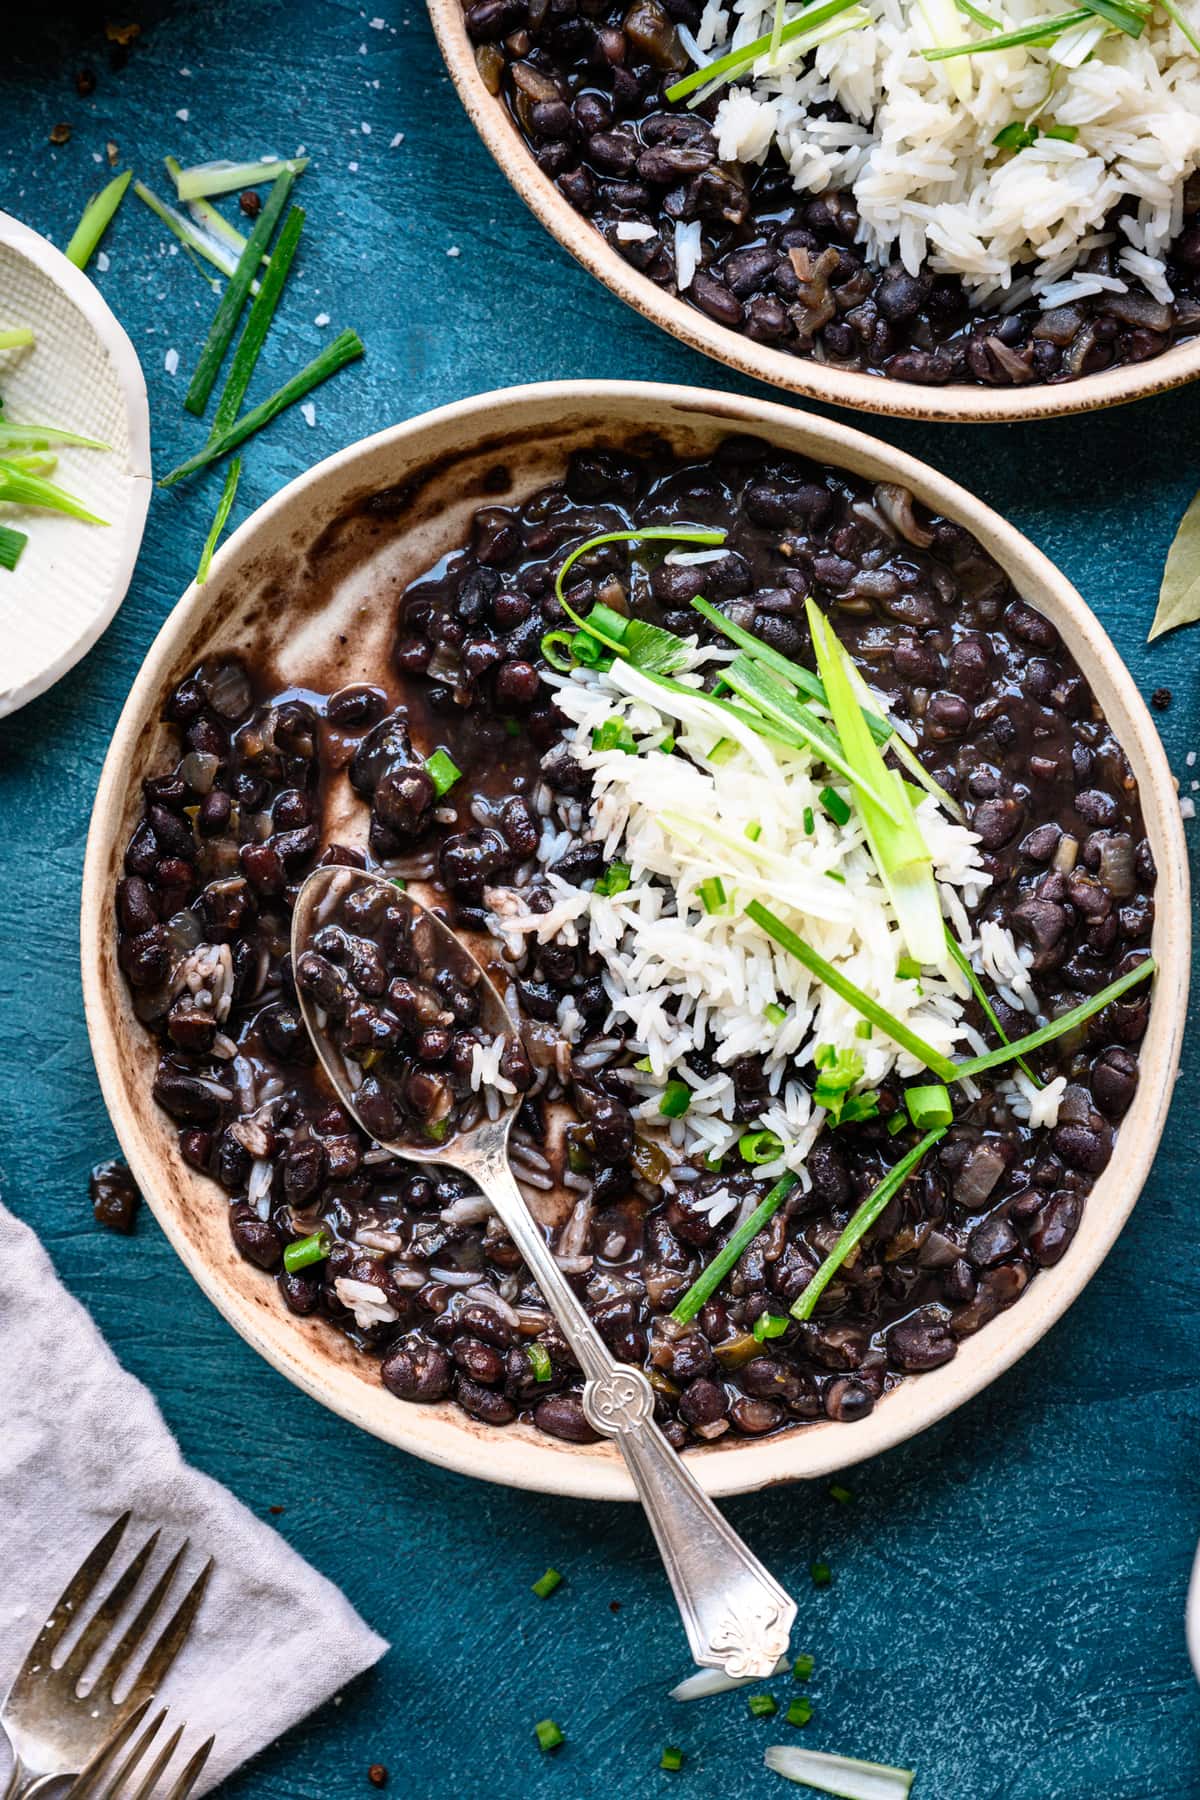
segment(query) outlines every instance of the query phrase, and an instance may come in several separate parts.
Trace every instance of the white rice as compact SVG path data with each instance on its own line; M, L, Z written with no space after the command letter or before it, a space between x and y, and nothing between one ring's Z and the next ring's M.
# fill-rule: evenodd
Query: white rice
M714 122L721 159L757 163L776 142L801 192L853 189L861 219L860 237L870 261L881 266L897 256L913 275L926 263L936 271L960 274L976 302L993 301L1010 289L1050 307L1138 281L1162 303L1172 298L1163 255L1181 227L1184 182L1200 164L1200 57L1177 26L1156 6L1140 38L1090 25L1069 33L1048 49L1029 46L930 63L920 53L935 44L927 13L949 14L949 29L966 41L988 36L946 1L866 0L830 23L837 34L806 55L801 39L783 47L776 65L761 56L749 78L725 90ZM705 61L772 31L774 0L709 0L695 37ZM1115 208L1128 200L1134 209L1120 224L1130 243L1120 253L1121 278L1072 273ZM986 10L1007 29L1056 12L1048 0L990 0ZM995 147L996 134L1015 121L1036 123L1043 133L1016 153ZM1178 0L1179 12L1200 36L1200 0ZM1054 125L1076 130L1074 142L1043 135ZM824 116L831 102L847 117ZM789 2L786 21L802 9Z
M518 954L528 940L573 944L586 937L602 961L612 1023L625 1026L638 1067L623 1072L640 1097L638 1117L662 1125L659 1102L668 1079L683 1080L692 1091L688 1111L667 1128L675 1152L721 1155L741 1137L731 1065L744 1056L761 1056L769 1089L760 1124L780 1137L783 1155L760 1170L766 1176L802 1166L827 1117L797 1073L821 1044L861 1056L863 1090L874 1089L894 1069L902 1078L919 1074L924 1066L880 1033L859 1037L860 1014L781 949L745 914L746 902L756 898L774 910L831 963L945 1055L975 1038L962 1021L965 988L952 963L908 981L897 974L903 947L890 898L882 884L855 813L840 827L819 801L830 772L805 751L769 747L705 702L655 688L626 663L605 672L582 670L553 680L576 756L594 779L586 834L603 841L605 862L629 864L630 886L609 898L545 874L551 905L545 913L528 912L519 890L489 890L492 929ZM954 895L963 943L974 951L966 914L988 885L975 836L926 797L917 813L942 893ZM593 750L592 733L608 720L622 720L645 747L673 729L681 755ZM989 925L989 955L1007 985L1029 983L1025 965L1009 933ZM700 884L720 876L731 908L715 915L704 910ZM743 740L733 754L713 764L708 753L733 731ZM712 1074L699 1075L688 1059L714 1043ZM786 1017L776 1024L765 1009L785 1005ZM712 653L693 650L693 670ZM810 808L814 830L803 829Z

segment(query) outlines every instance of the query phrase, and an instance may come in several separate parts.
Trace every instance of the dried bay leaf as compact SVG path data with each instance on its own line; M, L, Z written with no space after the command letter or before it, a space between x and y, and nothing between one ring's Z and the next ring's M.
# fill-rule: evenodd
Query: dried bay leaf
M1148 636L1148 642L1165 632L1200 619L1200 494L1197 494L1185 512L1167 556L1156 612Z

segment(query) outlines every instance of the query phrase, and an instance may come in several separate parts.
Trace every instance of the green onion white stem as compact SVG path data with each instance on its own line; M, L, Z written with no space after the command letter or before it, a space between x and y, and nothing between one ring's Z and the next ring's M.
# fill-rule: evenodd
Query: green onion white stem
M789 1780L843 1800L907 1800L915 1778L915 1771L810 1750L790 1745L769 1746L764 1755L765 1767Z
M735 1689L760 1684L762 1677L753 1676L740 1678L731 1676L721 1669L705 1669L695 1673L678 1684L670 1691L669 1698L681 1702L689 1702ZM786 1672L792 1665L791 1653L784 1653L771 1673L775 1675Z
M0 330L0 350L29 347L35 343L34 333L30 327L16 327L5 330Z
M289 159L262 159L252 162L217 161L185 168L173 168L178 200L182 202L194 201L243 189L274 180L285 171L294 178L308 166L308 157Z
M0 525L0 567L9 572L14 571L29 540L26 533L11 527Z
M163 202L142 182L134 181L133 191L187 249L208 262L224 276L231 278L236 268L238 259L229 246L201 228L194 220Z

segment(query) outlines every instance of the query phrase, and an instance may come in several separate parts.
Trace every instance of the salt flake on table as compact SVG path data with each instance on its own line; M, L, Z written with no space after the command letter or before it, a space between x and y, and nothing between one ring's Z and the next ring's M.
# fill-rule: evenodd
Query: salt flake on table
M309 427L315 427L316 423L316 412L314 403L310 401L301 403L300 410L302 415Z
M379 16L369 21L369 29L380 30L385 29L385 20Z
M101 250L97 252L96 261L96 265L98 272L103 273L108 271L112 265L108 255L105 251Z
M357 161L350 161L347 166L350 173L357 173L359 169L359 165Z
M173 347L166 351L164 359L164 367L166 372L172 376L177 372L179 365L179 351Z
M314 319L314 325L318 327L326 327L330 322L330 315L323 312L317 315Z
M1185 820L1189 820L1195 817L1196 810L1194 801L1189 797L1186 796L1181 799L1179 804L1181 817Z
M189 109L183 108L176 111L176 118L182 122L188 122L189 118Z
M397 147L404 142L405 136L404 132L397 132L390 141L390 147Z
M451 258L457 258L461 256L461 249L457 246L451 246L446 250L446 255Z
M371 126L368 122L364 121L360 125L360 130L363 135L371 135Z

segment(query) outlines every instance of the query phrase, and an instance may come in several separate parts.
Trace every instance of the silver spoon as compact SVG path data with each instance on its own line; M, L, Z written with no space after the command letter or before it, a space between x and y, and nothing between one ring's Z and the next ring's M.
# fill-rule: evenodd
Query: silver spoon
M559 1266L518 1187L508 1162L508 1138L517 1107L505 1097L505 1108L495 1120L485 1117L439 1146L377 1140L392 1155L412 1162L447 1165L470 1177L489 1200L535 1280L584 1373L583 1409L594 1430L618 1442L655 1536L697 1665L720 1668L734 1678L762 1678L772 1673L787 1647L797 1607L725 1520L653 1420L653 1392L643 1371L615 1360ZM383 887L390 901L411 907L414 930L432 934L425 940L445 966L464 972L481 1000L484 1029L495 1036L516 1037L516 1025L484 969L442 921L382 876L341 866L326 866L311 872L298 893L292 924L292 959L297 965L315 933L356 887ZM316 1050L341 1102L370 1137L375 1136L361 1118L345 1060L326 1032L326 1017L310 996L298 989L301 1011Z

